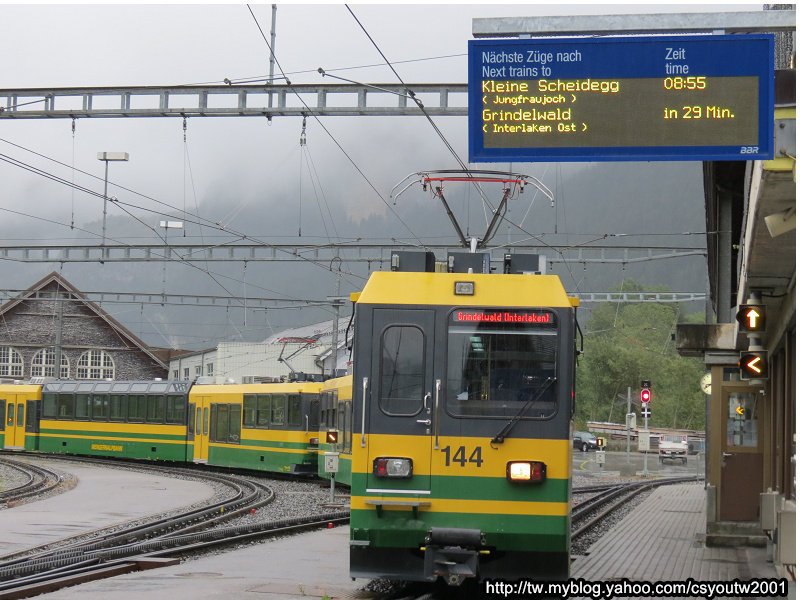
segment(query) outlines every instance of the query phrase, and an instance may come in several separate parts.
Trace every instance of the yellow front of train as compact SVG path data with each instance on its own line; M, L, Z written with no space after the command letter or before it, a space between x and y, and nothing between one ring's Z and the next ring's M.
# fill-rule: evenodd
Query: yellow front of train
M373 272L356 305L354 350L352 503L350 539L351 576L426 581L443 579L453 586L473 579L555 579L568 577L570 537L569 505L571 456L570 424L573 411L576 346L575 300L568 297L558 277L548 275L409 272Z

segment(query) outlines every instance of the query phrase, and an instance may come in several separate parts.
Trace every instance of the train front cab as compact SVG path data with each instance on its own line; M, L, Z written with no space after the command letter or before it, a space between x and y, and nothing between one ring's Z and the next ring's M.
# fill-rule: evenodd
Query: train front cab
M39 420L41 408L41 386L28 384L0 384L0 414L2 418L0 425L0 448L8 450L38 450L38 443Z
M575 308L556 276L422 273L373 273L357 303L353 400L354 416L350 549L351 576L426 581L442 579L454 586L468 579L556 579L568 577L570 542L570 483L571 453L570 424L573 408L575 352ZM458 289L472 295L455 295Z

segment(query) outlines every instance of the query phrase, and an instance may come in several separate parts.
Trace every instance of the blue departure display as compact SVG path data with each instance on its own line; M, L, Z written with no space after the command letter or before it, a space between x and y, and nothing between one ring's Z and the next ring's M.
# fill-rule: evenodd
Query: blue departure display
M761 160L773 158L774 86L773 56L774 38L768 34L743 35L647 36L637 37L469 40L469 162L649 161L654 160Z

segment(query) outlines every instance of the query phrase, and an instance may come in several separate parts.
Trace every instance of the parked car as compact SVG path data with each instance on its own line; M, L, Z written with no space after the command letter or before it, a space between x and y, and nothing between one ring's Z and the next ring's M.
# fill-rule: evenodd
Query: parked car
M679 460L685 465L688 460L688 438L686 435L678 434L669 435L665 434L660 436L659 445L659 460L662 464L666 459Z
M590 450L595 450L599 449L598 441L596 436L589 432L578 431L573 434L573 447L582 451L583 452Z

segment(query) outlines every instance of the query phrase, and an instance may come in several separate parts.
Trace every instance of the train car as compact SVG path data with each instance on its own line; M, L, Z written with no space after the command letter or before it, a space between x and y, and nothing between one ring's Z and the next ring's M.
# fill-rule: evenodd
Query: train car
M432 582L441 579L451 585L488 579L556 579L568 577L570 558L570 520L571 420L574 409L577 299L568 297L557 275L373 272L356 303L353 393L353 439L350 536L350 575L355 578L384 578Z
M41 410L41 385L8 383L2 383L0 387L0 440L0 448L11 450L24 450L33 451L38 449L39 414Z
M224 385L194 385L189 395L189 411L193 416L189 421L189 443L192 448L192 460L197 463L264 471L304 474L317 473L319 414L319 398L322 382L303 382Z
M41 389L42 407L38 434L39 448L42 452L184 462L189 458L187 442L187 406L190 383L186 381L81 381L59 380L45 384Z
M352 402L352 387L353 379L352 375L330 379L323 384L320 396L320 418L318 476L325 479L333 477L338 484L350 486L351 482L352 462L352 443L353 425ZM325 471L324 455L334 452L338 458L336 472L332 474Z

